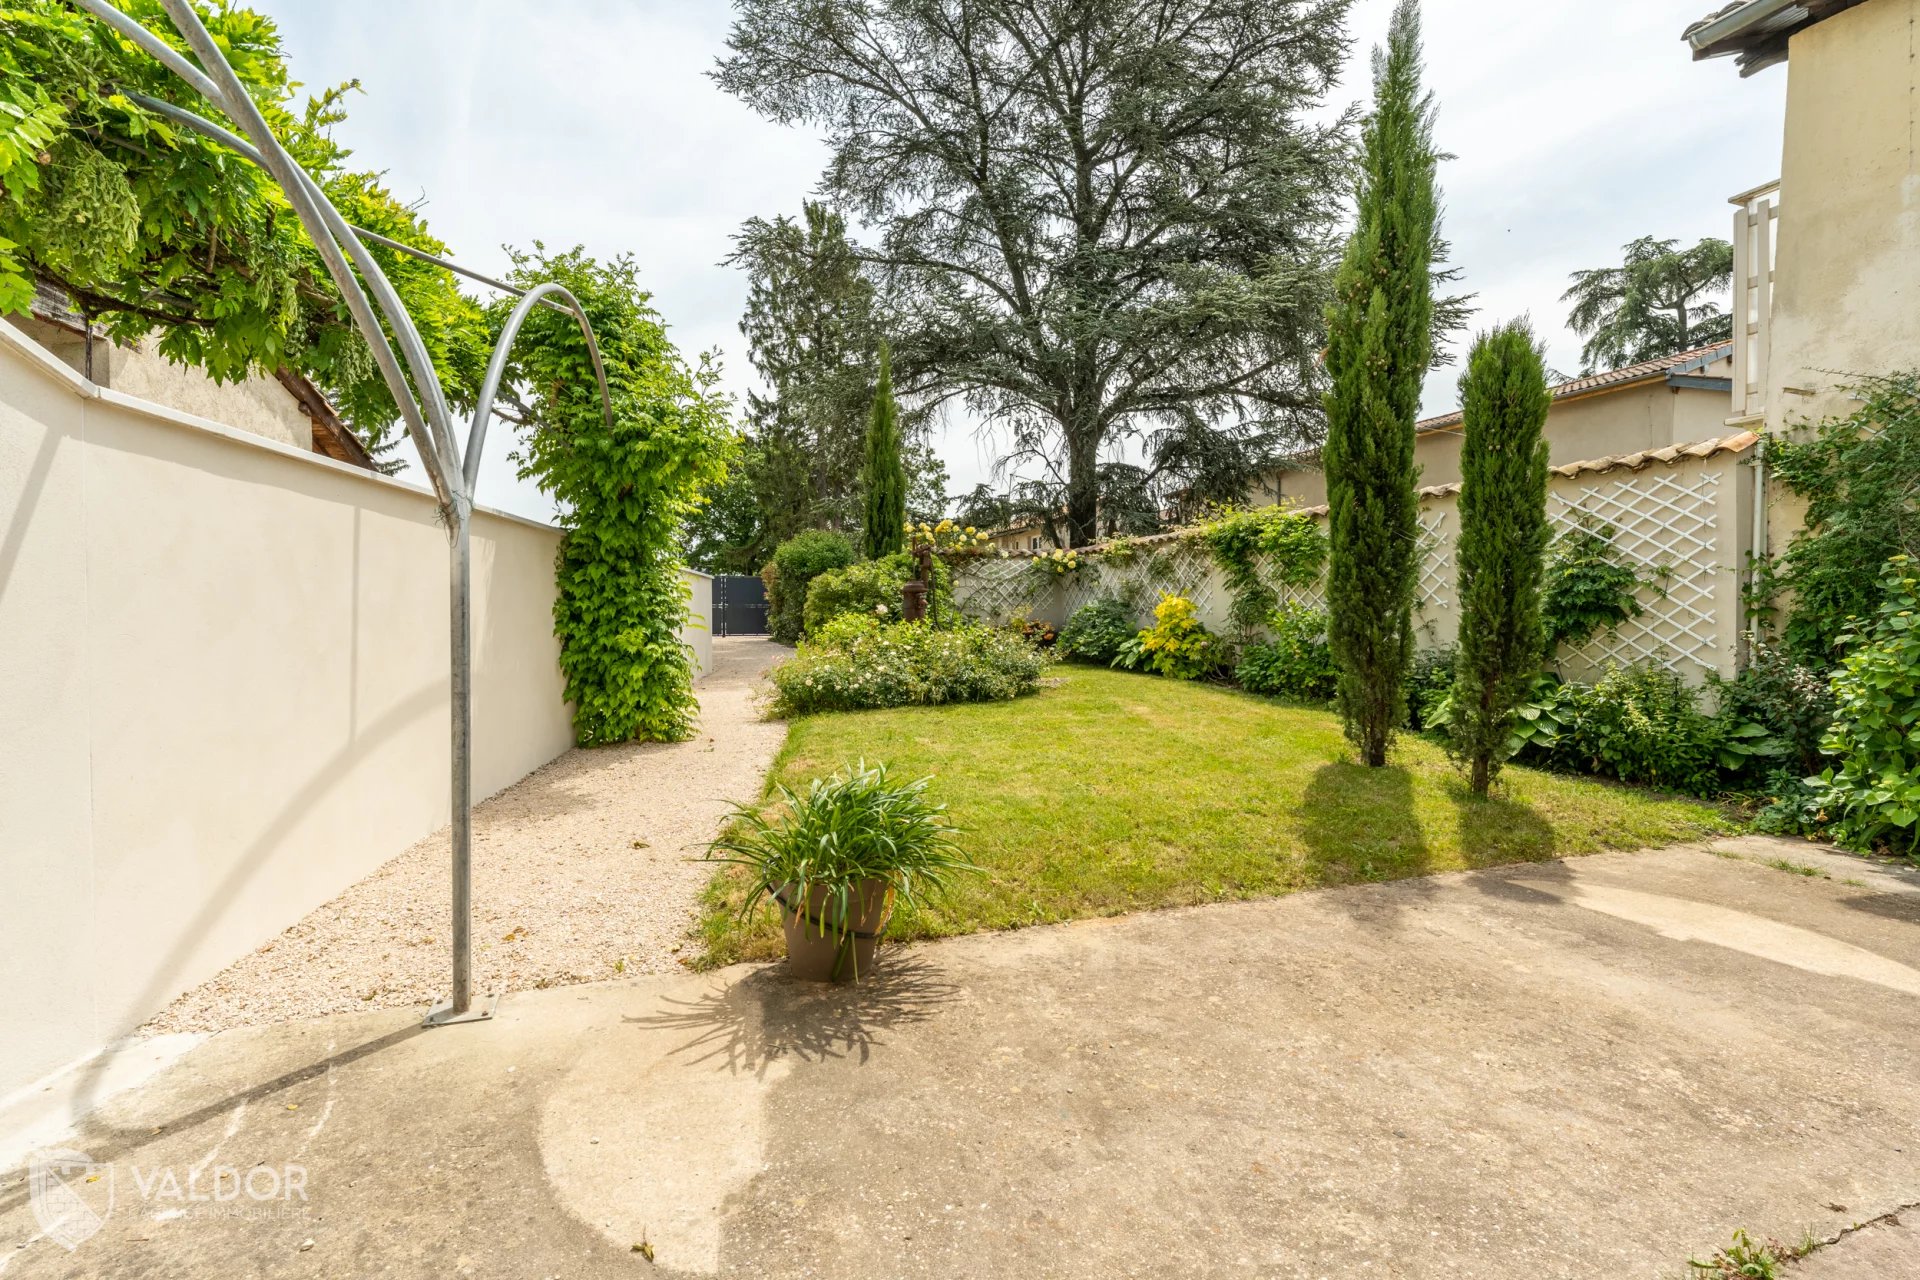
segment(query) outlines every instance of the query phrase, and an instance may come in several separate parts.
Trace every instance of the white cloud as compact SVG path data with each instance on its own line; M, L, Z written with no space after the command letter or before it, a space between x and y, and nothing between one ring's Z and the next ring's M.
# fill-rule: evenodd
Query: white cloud
M358 77L364 87L340 136L403 197L425 196L428 221L461 261L484 271L503 267L502 243L583 244L598 256L629 252L683 350L721 349L730 390L743 394L751 380L736 326L746 291L738 271L718 265L746 217L796 211L826 158L817 136L764 122L706 78L724 40L731 9L722 3L483 2L338 0L325 5L253 0L281 23L295 73L312 87ZM1530 312L1558 368L1578 367L1579 341L1563 328L1559 294L1570 271L1614 260L1620 244L1645 233L1691 240L1730 232L1729 195L1777 176L1785 73L1779 68L1743 82L1729 63L1692 64L1679 31L1711 6L1704 0L1614 0L1603 7L1555 0L1429 0L1426 9L1428 69L1440 106L1439 142L1458 157L1443 168L1448 232L1483 324ZM1336 101L1365 99L1368 48L1383 38L1392 0L1357 0L1352 19L1356 56ZM941 443L957 491L987 477L994 447L956 414ZM544 518L551 508L538 490L514 478L498 444L482 470L482 502ZM1429 379L1428 409L1448 407L1457 368Z

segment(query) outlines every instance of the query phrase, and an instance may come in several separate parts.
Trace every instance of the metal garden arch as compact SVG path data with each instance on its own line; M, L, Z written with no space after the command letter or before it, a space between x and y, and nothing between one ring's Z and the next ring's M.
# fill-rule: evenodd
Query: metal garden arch
M187 0L160 0L164 9L200 64L196 66L147 28L104 0L76 0L77 4L145 50L239 126L246 139L176 105L142 95L128 97L224 145L266 170L279 184L326 265L372 353L430 479L449 539L451 680L451 878L452 944L450 996L428 1011L428 1026L491 1018L497 995L475 1006L471 986L471 589L469 528L478 469L488 423L513 341L533 306L544 304L573 314L589 348L606 417L611 422L612 406L597 340L580 302L560 284L548 282L526 292L347 223L317 184L286 152ZM367 241L425 260L520 297L492 354L463 450L458 443L445 394L417 328L366 245ZM376 306L401 350L397 357L378 321Z

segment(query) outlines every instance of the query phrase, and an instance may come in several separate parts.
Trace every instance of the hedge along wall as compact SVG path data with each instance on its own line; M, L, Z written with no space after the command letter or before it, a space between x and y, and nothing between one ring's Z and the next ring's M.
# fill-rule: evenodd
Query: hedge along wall
M1753 525L1752 432L1698 443L1571 464L1553 469L1547 515L1557 531L1585 523L1610 527L1618 558L1636 571L1642 614L1559 656L1558 668L1567 678L1594 679L1607 665L1653 661L1699 683L1709 671L1731 676L1743 659L1744 627L1742 599ZM1061 626L1079 607L1103 595L1133 592L1142 624L1163 592L1188 596L1211 631L1232 634L1230 589L1201 539L1186 530L1082 548L1078 569L1061 575L1046 566L1049 552L961 562L955 570L955 601L967 615L1001 624L1017 614ZM1454 544L1458 529L1458 483L1421 489L1422 550L1415 617L1423 648L1452 644L1458 629ZM1317 606L1324 604L1318 587L1281 593L1282 598ZM1324 507L1307 512L1324 522Z

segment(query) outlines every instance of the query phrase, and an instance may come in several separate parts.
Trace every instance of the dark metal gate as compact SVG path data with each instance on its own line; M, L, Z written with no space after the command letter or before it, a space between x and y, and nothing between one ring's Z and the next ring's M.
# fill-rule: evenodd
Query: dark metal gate
M764 584L758 576L738 575L716 575L713 579L714 616L712 629L715 636L768 634L768 609Z

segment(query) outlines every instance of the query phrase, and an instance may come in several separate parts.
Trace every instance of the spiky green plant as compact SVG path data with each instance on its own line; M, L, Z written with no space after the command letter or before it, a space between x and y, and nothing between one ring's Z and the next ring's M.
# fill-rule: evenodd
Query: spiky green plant
M806 904L813 889L827 890L817 922L823 934L831 931L843 945L850 939L861 884L874 880L886 881L895 907L917 908L931 895L943 893L951 875L980 872L958 847L944 807L928 798L929 776L904 784L891 779L885 764L869 765L863 760L847 765L831 777L812 780L804 794L778 784L770 806L737 805L706 857L745 868L750 880L740 908L743 919L768 899L790 911L793 904Z
M1355 229L1335 281L1335 299L1328 314L1325 468L1329 498L1329 640L1339 666L1338 701L1347 734L1366 766L1380 767L1405 709L1404 678L1414 652L1411 614L1416 577L1417 511L1414 424L1433 349L1432 268L1440 254L1431 97L1422 90L1419 12L1414 0L1402 0L1395 10L1387 48L1375 61L1375 109L1364 125Z

